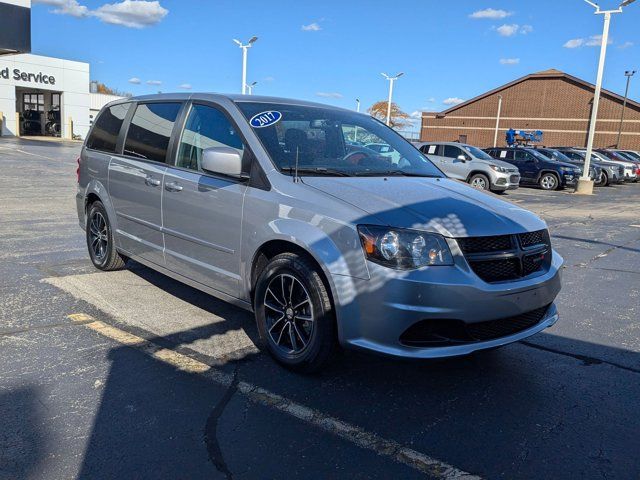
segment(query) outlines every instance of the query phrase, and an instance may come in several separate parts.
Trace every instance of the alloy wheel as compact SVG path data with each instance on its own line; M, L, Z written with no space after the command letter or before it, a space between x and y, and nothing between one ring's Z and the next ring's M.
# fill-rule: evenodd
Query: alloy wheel
M478 189L485 190L486 190L487 187L486 182L482 177L475 177L471 182L471 186Z
M288 355L297 355L304 351L309 344L314 330L314 313L310 297L305 287L300 281L290 274L279 274L272 278L265 292L264 301L267 332L274 344L284 353Z
M98 262L102 262L107 255L108 239L108 235L107 224L105 219L101 212L95 211L90 218L89 229L89 233L90 247L94 257Z
M541 180L541 185L543 189L548 190L552 190L556 188L557 182L555 176L551 175L545 175Z

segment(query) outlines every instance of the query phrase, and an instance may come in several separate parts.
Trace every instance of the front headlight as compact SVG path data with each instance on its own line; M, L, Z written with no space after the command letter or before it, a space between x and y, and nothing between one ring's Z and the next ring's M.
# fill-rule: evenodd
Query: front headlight
M499 166L491 164L488 166L495 171L502 173L506 173L507 171L508 170L503 167Z
M363 248L368 259L374 262L391 268L403 270L419 268L425 266L432 266L453 265L453 258L445 240L441 235L437 234L405 229L398 229L389 227L370 225L358 225L358 230Z

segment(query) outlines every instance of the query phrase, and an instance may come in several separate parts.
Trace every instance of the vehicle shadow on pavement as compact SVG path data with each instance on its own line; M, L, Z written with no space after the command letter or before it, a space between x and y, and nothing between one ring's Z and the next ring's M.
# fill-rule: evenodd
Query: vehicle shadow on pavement
M41 467L49 438L47 426L43 419L41 412L46 407L41 399L42 393L38 387L33 385L22 385L14 389L0 392L0 479L19 479L30 478L42 474Z
M230 360L220 367L237 378L411 448L462 469L485 476L571 478L577 470L584 479L606 474L618 479L640 470L637 454L640 420L631 406L640 396L639 355L622 349L541 333L528 342L456 359L429 361L399 361L357 353L343 354L324 373L308 376L293 374L274 363L268 356L251 354L240 360ZM78 478L326 478L332 476L362 478L411 478L417 472L322 432L282 413L253 403L204 375L187 373L153 358L135 348L114 345L109 354L111 366ZM146 269L134 267L137 273L170 293L228 319L233 329L241 325L255 339L252 315ZM207 363L207 358L188 346L199 340L220 334L225 329L202 327L160 337L140 330L135 332L154 344L184 352ZM597 361L596 357L621 358L630 369L612 362ZM564 456L565 450L573 452L570 460ZM372 455L354 461L355 455Z

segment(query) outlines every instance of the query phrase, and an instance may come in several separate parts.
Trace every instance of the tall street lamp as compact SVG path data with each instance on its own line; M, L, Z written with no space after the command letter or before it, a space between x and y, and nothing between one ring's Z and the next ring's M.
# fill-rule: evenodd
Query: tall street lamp
M389 82L389 92L387 109L386 124L388 126L390 125L391 109L392 98L393 88L394 81L395 81L405 73L401 72L392 77L388 76L385 72L380 74L385 77Z
M616 13L622 13L622 8L627 6L636 0L624 0L616 10L601 10L597 4L589 0L584 1L596 9L594 13L604 15L604 22L597 76L588 135L586 154L582 176L579 178L576 193L589 194L593 193L593 188L594 182L589 179L589 170L595 132L602 82L608 39L611 14Z
M503 98L502 95L498 95L498 103L496 121L495 129L494 134L494 139L493 146L496 147L497 145L498 132L499 128L500 119L502 103Z
M248 95L252 95L253 89L257 84L259 82L255 81L251 83L246 85L246 87L248 91Z
M625 76L627 77L626 81L626 85L624 98L621 115L620 120L619 129L616 144L616 148L620 148L620 142L622 130L628 95L630 81L631 77L637 72L634 70L632 71L625 71Z
M243 52L242 59L242 94L244 95L246 92L247 83L246 85L247 67L247 54L248 48L250 48L255 41L259 38L253 35L246 45L236 39L232 40L241 48Z

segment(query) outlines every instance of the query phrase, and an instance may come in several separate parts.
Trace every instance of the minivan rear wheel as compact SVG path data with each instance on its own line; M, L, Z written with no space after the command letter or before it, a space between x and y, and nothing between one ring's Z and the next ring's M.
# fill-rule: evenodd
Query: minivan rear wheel
M469 180L469 184L473 187L482 190L489 190L490 186L489 178L483 174L478 174L473 175Z
M100 201L96 201L89 206L87 214L86 233L86 240L89 253L93 265L100 270L109 271L122 269L125 266L126 258L120 255L116 249L112 230L105 207Z
M332 355L335 348L335 320L329 293L316 266L305 257L292 253L284 253L273 257L265 267L257 280L254 299L255 315L261 342L278 362L290 369L303 372L317 371L325 365Z

